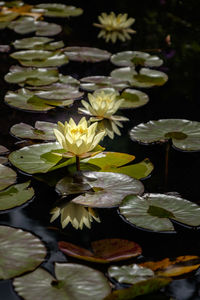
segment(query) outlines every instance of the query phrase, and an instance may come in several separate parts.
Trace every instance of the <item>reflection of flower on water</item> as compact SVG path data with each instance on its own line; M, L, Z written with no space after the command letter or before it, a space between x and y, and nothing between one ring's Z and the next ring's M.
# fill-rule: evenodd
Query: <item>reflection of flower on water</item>
M98 128L100 131L104 130L109 137L113 139L114 138L114 134L121 135L120 131L117 127L123 127L121 121L128 121L128 118L122 116L114 115L124 101L124 99L119 99L119 93L113 89L107 88L103 88L105 89L100 89L96 90L93 94L88 94L89 103L84 100L81 101L84 107L85 108L79 108L79 112L92 116L90 119L91 122L98 121Z
M52 222L61 215L61 220L62 228L65 228L70 222L75 229L80 229L82 230L84 225L89 228L91 228L91 224L93 221L93 219L98 222L100 222L100 219L96 212L91 208L89 206L88 208L81 205L70 202L63 207L62 208L58 207L53 208L51 212L52 216L50 222Z
M101 38L100 37L104 38L107 43L110 39L113 43L115 43L117 39L118 39L124 42L126 40L131 39L130 33L131 34L135 33L135 31L129 27L135 22L135 18L128 18L128 14L120 14L116 15L114 14L116 13L112 12L110 14L104 13L103 13L99 16L98 17L100 24L93 23L95 24L93 25L102 29L97 37Z

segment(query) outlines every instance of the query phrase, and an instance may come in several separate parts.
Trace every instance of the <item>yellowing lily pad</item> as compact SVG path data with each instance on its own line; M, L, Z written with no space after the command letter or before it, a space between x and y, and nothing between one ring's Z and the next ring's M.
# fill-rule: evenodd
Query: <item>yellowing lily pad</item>
M73 17L81 15L83 12L84 11L80 8L77 8L73 6L68 6L64 4L56 3L44 3L36 5L35 6L32 10L32 12L42 12L43 15L49 17L59 17L63 18L68 17L74 16Z
M18 40L17 39L14 43L13 41L13 47L14 45L15 49L29 49L52 50L56 50L64 47L64 45L63 41L57 41L55 43L54 39L45 37L29 37L31 38L26 38Z
M179 197L169 195L161 194L155 194L144 194L142 197L133 195L125 198L120 206L119 211L130 223L142 228L154 231L162 232L163 231L175 231L173 224L170 220L174 220L180 223L184 224L188 226L196 227L200 225L200 206L194 203Z
M109 59L111 55L108 51L99 49L98 48L88 47L67 47L63 49L65 54L66 54L69 59L70 60L74 61L87 62L98 62L102 61L107 60Z
M91 251L68 242L59 242L59 249L64 253L69 256L88 261L96 262L101 263L107 263L129 259L137 256L141 254L142 250L140 246L135 242L122 239L118 239L106 239L95 241L91 243Z
M16 179L17 176L15 171L10 168L5 166L1 164L0 165L0 190L2 190L11 185L15 183Z
M119 91L129 86L129 83L122 79L118 77L119 78L115 78L107 76L88 76L90 77L85 77L81 79L81 88L87 91L94 91L101 88L113 88Z
M149 102L149 98L147 94L138 90L132 89L125 89L120 96L120 98L124 99L124 102L121 104L120 109L124 109L135 108L140 107L147 104Z
M42 263L46 255L46 249L40 239L28 232L23 230L10 227L6 226L0 226L0 245L1 243L0 252L1 259L0 266L0 279L9 279L20 275L26 272L32 271Z

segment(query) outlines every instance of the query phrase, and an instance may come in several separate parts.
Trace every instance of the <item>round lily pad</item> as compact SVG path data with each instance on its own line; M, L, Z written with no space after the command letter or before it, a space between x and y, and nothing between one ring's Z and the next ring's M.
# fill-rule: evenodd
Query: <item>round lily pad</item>
M23 139L27 139L46 140L55 140L55 136L53 130L57 128L57 124L49 122L39 121L38 120L35 124L35 127L33 127L27 124L23 123L16 124L11 127L10 132L15 136Z
M200 151L200 122L192 121L181 119L162 119L157 121L150 121L146 123L142 123L134 127L130 132L130 136L132 140L136 140L142 143L147 144L157 142L164 142L168 140L172 140L172 145L179 150L186 151Z
M58 100L63 101L69 99L73 99L73 100L81 98L84 94L84 93L79 91L78 89L71 87L71 88L66 85L67 84L56 83L52 85L50 85L48 90L46 89L44 90L42 89L38 91L35 91L35 95L43 99Z
M15 277L27 272L33 271L36 268L42 263L46 255L46 250L43 244L40 239L28 232L23 230L10 227L6 226L0 226L0 245L1 243L0 252L1 259L0 266L0 279L7 279Z
M5 146L1 145L0 146L0 155L3 155L9 153L9 151Z
M94 91L101 88L113 88L119 91L129 86L129 83L125 81L127 80L123 80L120 78L115 78L107 76L88 76L90 77L85 77L81 79L81 88L88 91Z
M33 188L29 187L30 183L30 181L20 184L13 185L2 191L0 191L0 211L5 210L7 210L15 207L20 206L25 203L29 200L34 196L34 192Z
M124 52L119 52L111 56L111 62L117 66L126 67L138 66L138 65L146 67L158 67L162 65L163 64L163 60L159 58L160 57L154 55L150 55L149 53L137 51L122 51Z
M133 195L129 196L125 198L120 206L119 210L122 215L131 223L137 226L142 228L147 229L154 231L175 231L174 227L171 221L171 219L189 226L196 227L200 225L200 206L194 203L179 197L162 194L144 194L142 197Z
M1 164L0 165L0 190L2 190L7 187L13 184L14 182L15 184L16 178L17 176L15 171L10 168L5 166Z
M119 97L124 99L124 102L120 105L120 109L124 109L135 108L140 107L147 104L149 102L149 98L147 94L138 90L132 89L125 89Z
M115 207L119 205L126 195L135 194L140 195L144 192L144 188L143 184L139 181L129 176L122 174L118 173L104 172L86 172L83 174L82 183L87 184L91 187L91 192L86 190L85 194L79 196L72 200L72 202L86 206L103 208L104 207ZM65 179L61 179L56 186L60 191L62 186L62 192L66 191L65 190ZM66 189L67 191L67 184Z
M135 242L122 239L104 239L102 240L95 241L91 243L91 251L68 242L59 242L59 249L67 255L80 259L101 263L109 263L115 261L119 261L128 259L140 255L142 251L141 247Z
M124 67L126 68L122 68L116 69L111 72L111 76L116 79L120 79L123 81L128 81L130 85L134 87L145 88L149 88L155 86L161 86L166 83L167 79L168 81L168 76L163 72L155 70L144 68L143 68L137 73L134 67Z
M64 45L63 41L53 42L55 41L51 38L43 37L29 37L31 38L26 38L18 40L17 39L14 43L13 41L13 47L14 45L15 49L33 49L50 50L56 50L64 47Z
M84 11L80 8L77 8L73 6L68 6L64 4L54 3L43 3L41 4L35 5L35 7L31 10L34 12L38 12L36 11L42 12L44 16L51 17L59 17L63 18L73 16L78 16L82 14L83 12Z
M111 55L108 51L99 49L98 48L88 47L67 47L63 49L68 58L73 61L88 62L98 62L102 61L107 60L109 59Z
M29 274L14 279L14 282L13 282L15 290L20 296L27 300L38 299L53 300L57 299L62 300L70 299L93 300L101 300L110 293L111 289L109 285L108 281L104 275L100 272L85 266L77 264L55 263L55 278L48 272L41 268L40 268Z

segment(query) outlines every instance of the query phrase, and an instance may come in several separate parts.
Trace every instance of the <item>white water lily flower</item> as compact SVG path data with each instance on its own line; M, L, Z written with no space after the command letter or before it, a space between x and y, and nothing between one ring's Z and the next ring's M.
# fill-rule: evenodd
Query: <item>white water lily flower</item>
M100 220L98 216L95 211L91 208L87 208L81 205L70 202L63 207L62 208L56 207L50 212L52 215L50 222L52 222L61 215L61 220L62 228L65 228L70 222L75 229L81 229L82 231L84 224L87 228L91 228L91 224L93 221L93 219L98 222L100 222Z
M136 32L129 27L135 22L135 18L128 18L128 14L120 14L116 15L114 14L116 13L112 12L110 14L104 13L101 14L98 18L100 22L100 24L93 23L95 24L93 25L102 29L99 34L98 37L103 37L106 41L107 43L110 39L114 44L118 38L119 40L124 41L127 39L131 39L130 33L131 34L135 33Z
M75 156L82 157L88 157L96 154L100 152L96 147L105 134L105 131L101 131L97 133L96 132L97 127L98 123L96 122L89 126L85 117L83 117L77 125L71 117L68 124L67 120L64 124L58 121L58 128L54 129L54 133L58 142L59 142L62 148L66 150L66 153L59 154L65 157L71 157Z

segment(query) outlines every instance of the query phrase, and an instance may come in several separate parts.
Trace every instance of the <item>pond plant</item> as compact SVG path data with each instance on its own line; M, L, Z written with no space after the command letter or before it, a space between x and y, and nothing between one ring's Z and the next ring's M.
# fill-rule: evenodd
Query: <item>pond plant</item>
M0 145L0 216L15 213L16 218L11 219L11 226L4 223L0 225L0 279L5 280L11 279L13 287L18 296L26 300L39 299L50 300L55 299L86 300L126 300L149 294L150 299L160 299L169 300L168 294L162 291L176 279L198 269L200 265L200 256L186 254L172 258L166 257L156 261L148 258L142 246L135 239L133 232L164 236L178 234L179 229L197 233L200 223L200 206L176 193L147 192L144 180L151 176L152 171L158 172L148 157L134 164L135 156L127 153L113 151L110 142L115 143L114 138L119 138L119 148L128 125L123 127L122 123L129 124L137 114L137 108L141 109L150 102L148 94L150 88L159 89L167 82L168 76L163 70L164 59L149 51L137 51L126 48L135 32L131 27L135 20L126 13L104 12L98 16L99 23L92 24L101 30L98 36L108 43L121 43L117 53L87 45L66 44L65 33L71 30L66 24L62 33L62 24L49 23L50 18L62 18L77 17L83 15L83 9L61 3L27 4L21 1L0 1L0 29L5 30L11 29L20 34L33 34L11 42L6 51L1 47L4 54L15 49L9 56L13 60L17 60L20 65L12 65L4 77L5 84L9 84L9 90L5 91L4 102L10 111L17 115L18 122L9 127L12 140L19 139L8 149L4 144ZM173 118L138 124L130 130L130 138L142 144L166 143L165 177L168 176L169 149L171 145L178 150L188 152L196 152L200 150L200 122ZM27 228L21 228L19 220L25 209L36 209L37 215L41 207L44 218L42 226L30 218ZM107 235L108 228L103 227L103 221L109 214L109 227L115 227L115 217L119 225L131 233L128 238ZM87 67L91 70L102 64L108 67L106 72L102 74L85 71ZM85 70L81 73L71 71L77 65ZM101 234L97 238L92 235L96 227ZM61 33L61 38L55 40L50 37ZM55 250L56 256L49 259L50 253ZM43 241L42 232L48 235L48 239ZM49 200L42 199L47 190L49 194L45 195ZM45 202L38 210L39 201ZM71 234L78 235L77 239L71 238ZM85 266L86 262L90 262L90 266ZM113 70L113 65L120 67ZM34 111L36 119L28 116L33 116Z

